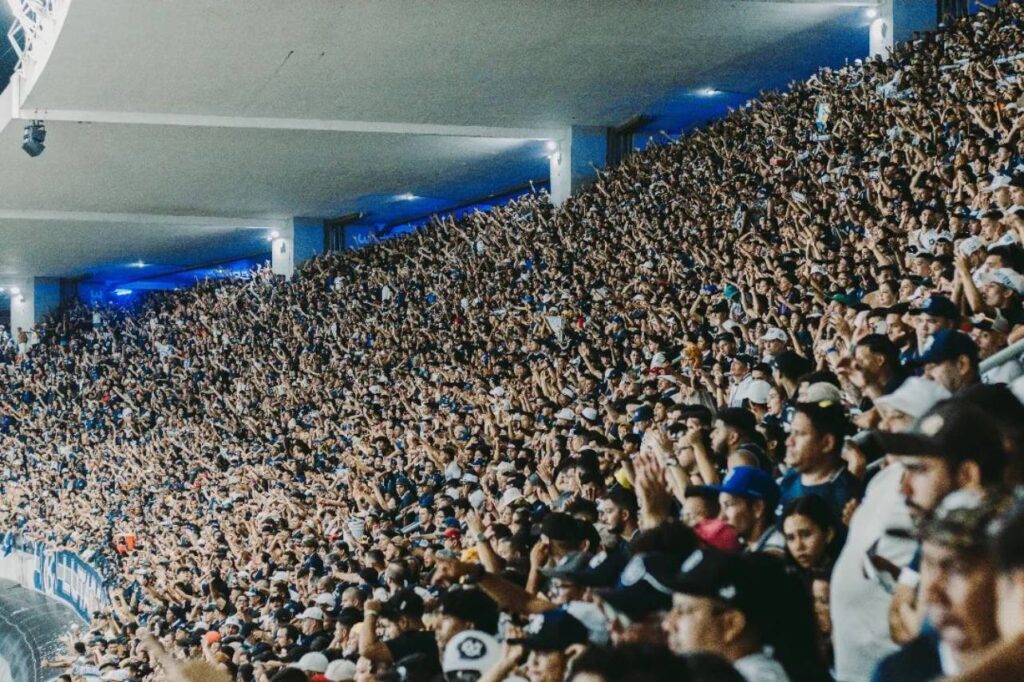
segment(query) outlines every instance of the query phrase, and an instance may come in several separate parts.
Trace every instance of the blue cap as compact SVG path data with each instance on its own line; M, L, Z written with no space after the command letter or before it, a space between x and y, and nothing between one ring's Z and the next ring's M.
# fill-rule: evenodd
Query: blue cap
M939 363L954 359L962 355L968 356L974 364L978 362L978 348L976 344L967 334L954 330L944 329L936 332L927 340L916 362L921 365Z
M767 508L774 509L780 495L779 487L773 478L766 472L760 468L749 466L737 466L730 470L720 485L694 486L690 489L694 492L708 491L728 494L751 499L760 499L765 501Z
M959 308L949 298L939 295L932 295L926 299L919 307L913 308L909 311L912 314L928 314L937 317L941 317L956 321L960 318Z
M653 419L653 411L651 407L647 405L642 405L637 407L632 416L632 423Z

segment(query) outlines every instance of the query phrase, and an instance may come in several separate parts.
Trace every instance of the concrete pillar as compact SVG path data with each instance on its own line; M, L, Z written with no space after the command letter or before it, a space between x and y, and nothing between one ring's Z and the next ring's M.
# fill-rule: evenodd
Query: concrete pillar
M324 252L324 220L315 218L292 218L289 224L278 230L271 243L272 253L272 273L289 279L293 276L295 267L305 261Z
M57 308L61 301L60 279L56 278L28 278L14 283L7 289L10 296L10 333L15 339L19 328L28 332L45 316Z
M550 150L550 192L552 203L557 206L562 204L573 194L593 182L595 178L594 167L603 168L608 164L607 128L576 126L571 126L564 138L554 141L555 148Z
M869 57L880 56L884 58L888 57L894 45L894 0L881 0L875 8L877 15L872 21L869 28Z

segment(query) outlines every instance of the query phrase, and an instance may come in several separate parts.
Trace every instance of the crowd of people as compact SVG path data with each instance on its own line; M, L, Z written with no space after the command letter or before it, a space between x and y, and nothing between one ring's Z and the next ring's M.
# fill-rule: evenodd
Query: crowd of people
M288 282L261 268L246 277L153 296L138 310L77 306L37 332L40 340L8 363L0 403L0 528L77 553L105 571L111 600L50 664L71 680L145 680L197 674L248 682L323 680L725 681L1019 680L1024 614L1024 511L1013 494L1024 473L1024 371L1014 357L983 374L980 363L1024 337L1024 41L1022 4L1004 0L896 47L890 57L824 70L780 93L767 93L719 122L629 158L558 209L541 192L457 221L441 218L413 235L307 261Z

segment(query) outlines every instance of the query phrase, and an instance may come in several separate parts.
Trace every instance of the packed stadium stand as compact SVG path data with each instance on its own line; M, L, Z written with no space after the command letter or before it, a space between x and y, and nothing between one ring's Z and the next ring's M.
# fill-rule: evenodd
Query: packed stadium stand
M267 267L146 297L139 305L65 303L28 338L7 341L0 401L0 527L5 557L29 546L50 553L63 586L74 580L85 626L43 665L70 680L528 680L532 682L963 680L1024 680L1024 505L1015 489L1024 474L1024 250L1024 5L1002 0L894 47L890 55L824 69L781 92L768 92L720 120L627 157L561 203L543 189L458 218L440 214L406 235L308 259L287 279Z

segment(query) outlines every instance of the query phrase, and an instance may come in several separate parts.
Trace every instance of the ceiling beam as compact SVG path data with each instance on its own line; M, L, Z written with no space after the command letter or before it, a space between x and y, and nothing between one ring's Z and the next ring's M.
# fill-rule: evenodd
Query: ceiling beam
M94 223L137 224L141 226L226 227L261 229L286 227L288 220L283 218L198 216L163 214L131 213L113 213L51 210L12 210L0 209L0 220L41 221L73 223L78 222Z
M16 118L25 120L64 121L86 123L248 129L368 133L534 140L557 140L567 136L568 130L564 128L529 128L449 125L292 118L281 118L113 111L34 108L21 108Z

